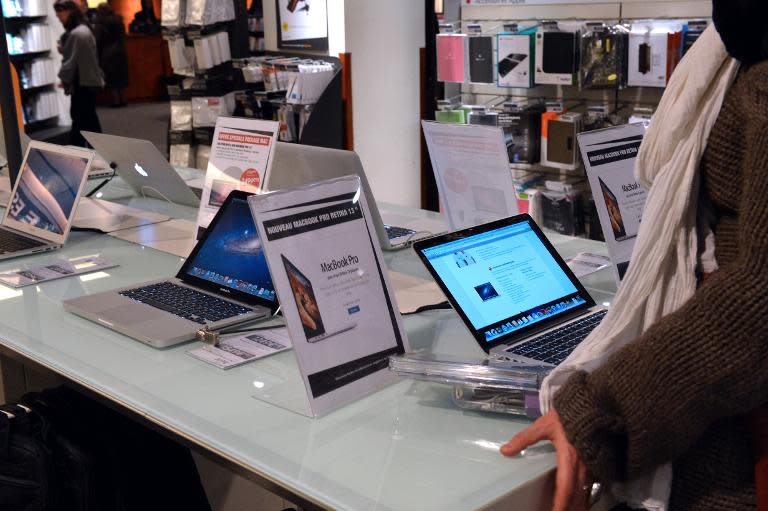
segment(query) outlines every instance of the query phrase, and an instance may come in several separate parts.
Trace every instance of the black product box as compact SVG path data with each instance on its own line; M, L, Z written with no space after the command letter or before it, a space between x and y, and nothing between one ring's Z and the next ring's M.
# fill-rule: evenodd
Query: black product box
M581 89L592 89L625 88L627 83L628 67L628 34L614 32L605 27L584 33L581 40L581 57L580 78L579 82Z
M468 42L469 64L469 70L470 82L477 83L494 83L494 73L493 69L494 65L493 42L493 38L489 36L474 36L469 38Z
M545 109L542 103L535 103L530 105L505 105L504 111L499 114L498 125L503 128L508 140L509 163L532 164L540 162L541 140L541 116Z
M215 128L213 127L198 127L194 129L194 140L197 145L212 146L213 144L213 136Z
M584 230L584 222L581 195L577 192L560 192L544 190L540 192L541 200L541 207L543 222L543 227L564 235L577 236L583 234Z
M191 145L193 140L193 131L184 130L184 131L168 131L169 145Z

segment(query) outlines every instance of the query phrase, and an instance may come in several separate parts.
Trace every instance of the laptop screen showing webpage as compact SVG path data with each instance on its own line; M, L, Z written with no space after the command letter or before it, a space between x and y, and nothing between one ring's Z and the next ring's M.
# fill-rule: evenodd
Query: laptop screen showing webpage
M451 296L454 305L465 320L470 323L478 342L495 345L506 339L515 338L527 331L540 328L559 317L592 306L594 302L570 272L566 272L564 263L543 240L543 236L529 220L507 225L452 241L421 249L422 256L441 285Z
M276 302L276 295L256 227L246 199L233 197L219 212L219 216L206 232L205 238L199 242L200 246L192 254L182 269L182 273L198 281L203 281L218 289L231 290L267 302Z
M23 164L19 178L19 183L9 205L7 220L18 222L43 231L57 235L65 234L79 195L83 180L89 166L88 158L60 152L31 147Z

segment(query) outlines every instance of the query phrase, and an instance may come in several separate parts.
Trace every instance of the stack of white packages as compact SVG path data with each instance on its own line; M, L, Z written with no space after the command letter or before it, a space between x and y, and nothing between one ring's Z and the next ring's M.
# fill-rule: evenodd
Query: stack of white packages
M170 121L172 131L192 131L192 105L190 100L172 100L170 103L171 112Z
M196 63L195 50L193 47L185 45L185 41L183 37L172 37L167 40L168 44L171 65L175 73L184 76L194 76Z
M23 4L23 16L42 16L47 15L47 7L48 3L44 0L26 0Z
M184 15L186 11L185 0L162 0L161 13L161 26L171 28L184 26Z
M195 128L200 127L214 127L219 116L228 116L233 114L235 106L234 93L229 93L219 97L193 97L191 101L192 107L192 124Z
M21 30L21 34L24 41L24 53L34 52L49 51L51 48L51 35L48 25L41 23L31 23L26 28Z
M57 97L55 92L45 92L34 96L31 102L31 119L27 119L30 121L39 121L51 118L58 115L58 104Z
M187 0L185 21L187 25L196 26L205 26L212 25L219 22L232 21L235 17L235 13L233 0Z
M224 31L215 33L204 35L194 40L194 47L197 65L199 69L203 70L211 68L231 60L231 54L228 34Z

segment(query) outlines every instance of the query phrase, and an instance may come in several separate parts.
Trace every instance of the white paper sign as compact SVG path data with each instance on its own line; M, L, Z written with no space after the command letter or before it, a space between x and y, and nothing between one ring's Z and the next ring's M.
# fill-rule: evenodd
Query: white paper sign
M248 334L222 339L218 346L206 345L186 352L191 356L222 369L228 369L289 349L292 345L285 327L258 331Z
M489 222L518 214L517 200L510 170L506 141L501 128L472 125L460 125L421 121L441 199L451 230L457 230Z
M312 415L317 416L396 381L388 368L388 356L406 352L409 348L386 267L359 178L352 176L322 182L308 187L248 197L294 349L307 392Z
M609 253L614 264L618 281L622 279L628 267L641 220L647 192L635 179L634 168L638 151L645 133L645 127L639 123L578 134L578 139L587 174Z
M55 259L44 265L19 269L0 273L0 283L13 288L20 288L34 284L38 284L67 277L75 276L116 267L116 264L96 256L85 256L68 260L62 259Z
M280 123L273 121L228 117L218 117L216 124L201 199L197 222L198 231L196 239L199 239L231 191L236 189L256 193L260 193L267 180L273 161L273 155Z

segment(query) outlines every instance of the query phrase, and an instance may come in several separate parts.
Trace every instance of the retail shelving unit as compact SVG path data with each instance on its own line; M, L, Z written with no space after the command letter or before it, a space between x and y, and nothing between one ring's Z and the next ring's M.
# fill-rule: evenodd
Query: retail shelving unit
M56 90L56 66L50 52L54 51L51 31L48 21L48 2L44 0L3 0L3 9L7 29L6 38L8 44L11 61L18 71L21 90L21 99L25 129L29 133L58 125L59 108Z

